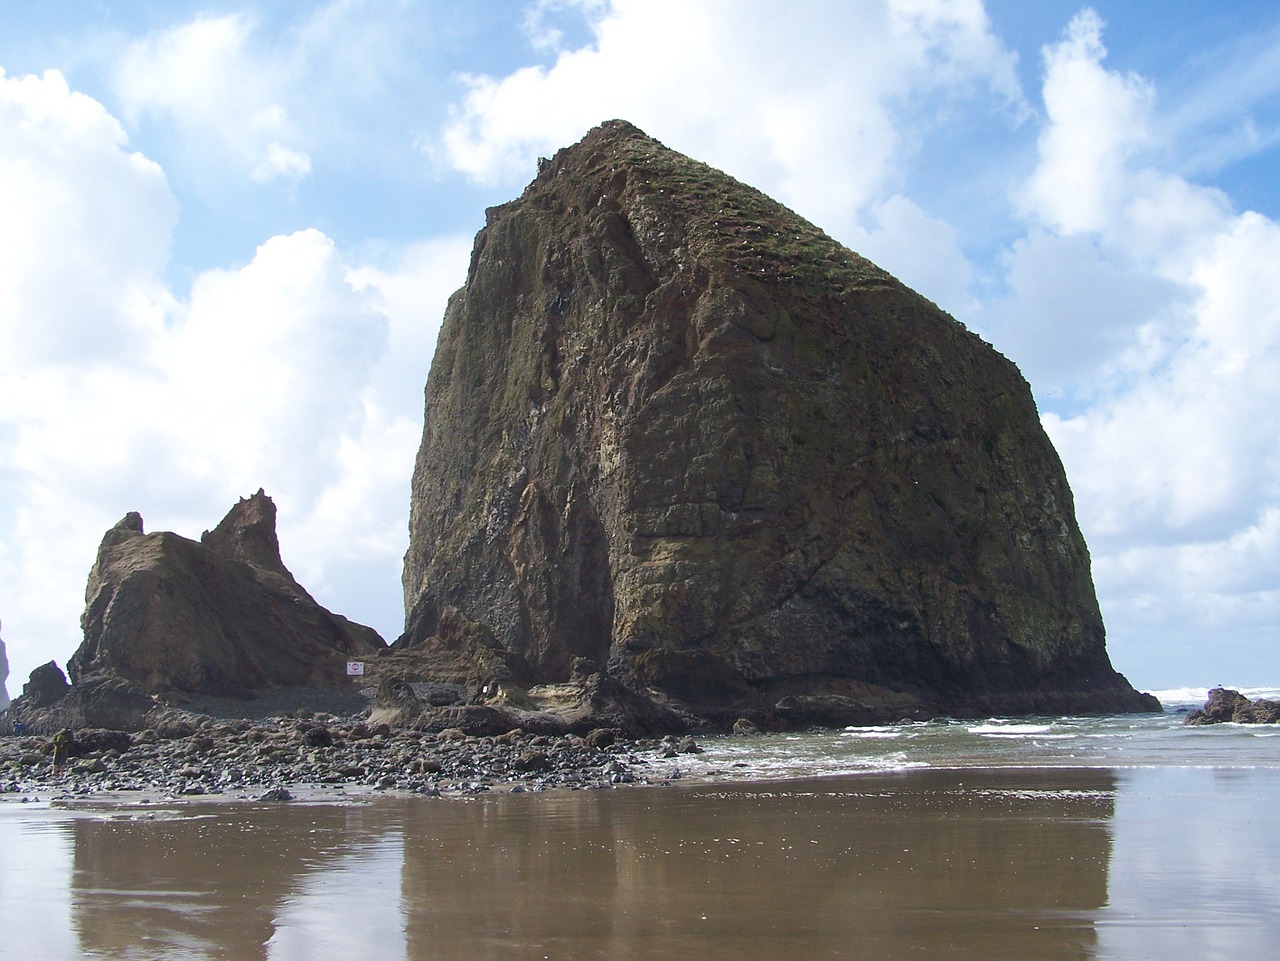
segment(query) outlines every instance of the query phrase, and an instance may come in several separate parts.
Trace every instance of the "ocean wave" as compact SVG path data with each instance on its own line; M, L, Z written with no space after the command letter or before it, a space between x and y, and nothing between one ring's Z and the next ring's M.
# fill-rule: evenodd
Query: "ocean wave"
M986 723L968 727L969 733L981 735L1029 735L1044 734L1050 731L1053 726L1052 724L1027 724L992 721Z
M1203 707L1208 698L1210 687L1189 686L1154 691L1150 692L1159 699L1166 710ZM1272 686L1256 686L1224 684L1215 686L1235 690L1252 700L1263 699L1280 700L1280 688Z
M875 740L879 739L884 740L891 740L901 738L904 732L900 731L882 730L854 730L846 729L840 733L842 737Z

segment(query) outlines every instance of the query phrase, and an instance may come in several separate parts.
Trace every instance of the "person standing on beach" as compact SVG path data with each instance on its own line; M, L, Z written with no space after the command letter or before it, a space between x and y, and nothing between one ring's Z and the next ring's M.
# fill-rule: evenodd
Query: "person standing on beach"
M53 750L53 776L61 776L64 772L71 745L71 731L65 728L56 733L52 738Z

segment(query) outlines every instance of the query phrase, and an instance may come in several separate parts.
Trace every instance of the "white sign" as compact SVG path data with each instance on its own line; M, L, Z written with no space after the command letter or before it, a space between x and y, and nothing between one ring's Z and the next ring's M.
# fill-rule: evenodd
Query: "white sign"
M364 662L358 661L347 661L347 676L363 676L365 672L365 666Z

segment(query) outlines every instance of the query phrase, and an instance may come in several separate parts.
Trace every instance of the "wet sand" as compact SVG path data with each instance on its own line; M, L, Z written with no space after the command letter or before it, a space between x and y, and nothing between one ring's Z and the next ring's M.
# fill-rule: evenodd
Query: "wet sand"
M801 781L479 797L471 801L380 797L363 804L184 804L124 810L86 805L67 810L7 802L0 806L0 957L297 959L686 958L747 960L799 953L820 958L1092 959L1269 957L1280 934L1280 822L1273 813L1280 772L1275 769L970 769Z

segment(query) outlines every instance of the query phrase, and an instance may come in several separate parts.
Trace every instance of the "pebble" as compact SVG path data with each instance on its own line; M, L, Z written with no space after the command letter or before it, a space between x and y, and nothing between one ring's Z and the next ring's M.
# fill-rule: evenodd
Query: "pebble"
M133 791L168 798L218 796L264 800L288 800L294 796L287 788L394 790L430 797L479 794L499 789L508 794L561 789L598 789L633 784L664 783L674 776L668 771L654 771L652 780L645 776L644 766L656 758L691 752L689 743L622 740L610 735L560 737L514 731L497 737L472 736L454 728L437 733L367 725L363 720L321 715L308 718L271 718L251 721L205 718L167 729L141 731L124 744L118 736L99 750L75 749L65 774L52 775L50 738L40 736L0 737L0 795L68 794L80 797ZM84 732L87 745L92 748L92 732Z

